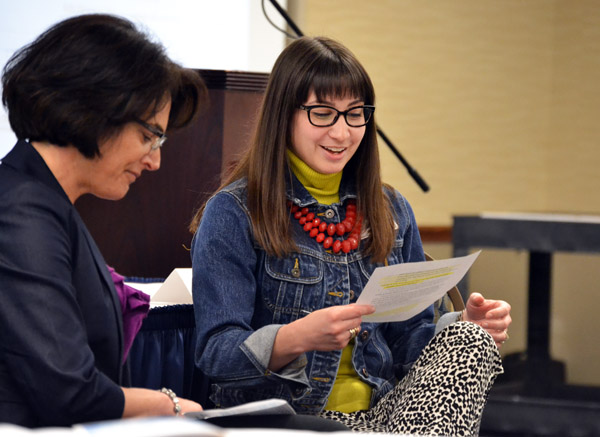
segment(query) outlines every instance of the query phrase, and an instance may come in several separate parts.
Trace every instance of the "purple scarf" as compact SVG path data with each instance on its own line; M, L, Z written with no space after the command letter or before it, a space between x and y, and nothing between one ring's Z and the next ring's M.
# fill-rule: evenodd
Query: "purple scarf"
M150 296L136 289L129 286L124 283L124 277L120 275L111 267L107 266L109 270L117 292L119 296L122 311L124 343L123 362L125 362L134 339L140 328L145 317L147 316L149 309Z

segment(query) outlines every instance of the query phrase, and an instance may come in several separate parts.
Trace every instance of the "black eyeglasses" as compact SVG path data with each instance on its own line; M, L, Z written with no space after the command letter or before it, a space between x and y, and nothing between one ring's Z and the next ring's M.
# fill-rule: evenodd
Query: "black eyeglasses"
M168 139L165 133L159 129L141 120L136 120L136 122L157 137L151 144L150 151L154 151L160 148L164 143Z
M333 107L324 105L312 105L310 106L300 105L299 109L306 111L308 116L309 122L313 125L319 127L326 127L334 125L342 114L348 126L353 127L362 127L368 123L376 107L372 105L363 105L350 108L345 111L340 111Z

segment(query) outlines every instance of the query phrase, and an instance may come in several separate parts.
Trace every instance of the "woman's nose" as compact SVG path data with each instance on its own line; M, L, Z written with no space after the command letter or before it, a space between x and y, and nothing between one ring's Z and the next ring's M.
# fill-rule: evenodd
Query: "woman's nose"
M350 133L350 128L347 124L343 116L340 116L336 122L329 128L329 135L333 138L339 140L343 140L349 137Z
M161 158L161 153L160 148L156 148L158 149L153 150L145 155L144 154L143 162L145 165L147 170L151 171L155 171L160 168Z

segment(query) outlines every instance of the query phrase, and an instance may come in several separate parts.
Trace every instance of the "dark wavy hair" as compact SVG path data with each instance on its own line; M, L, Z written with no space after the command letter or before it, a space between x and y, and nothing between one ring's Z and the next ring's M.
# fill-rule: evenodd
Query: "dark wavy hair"
M128 20L117 16L101 14L80 15L60 22L46 31L30 44L17 51L7 62L2 75L2 102L8 112L10 124L18 139L33 141L45 141L58 146L75 146L87 159L100 155L98 145L100 141L118 134L125 124L156 114L170 97L172 104L169 121L169 129L181 128L190 122L207 96L206 88L199 74L176 64L168 58L162 45L153 41Z
M292 143L292 127L294 116L300 105L305 103L311 90L315 92L317 99L355 97L370 105L375 105L374 87L365 69L351 52L337 41L324 37L303 37L294 41L283 50L273 67L260 111L255 134L250 148L233 171L223 183L222 187L245 176L248 181L248 204L255 240L271 255L283 256L296 248L291 236L289 210L286 205L286 179L289 175L286 150ZM383 190L374 117L366 125L365 134L359 147L344 169L344 173L352 174L357 184L357 204L359 212L372 231L366 243L365 252L373 257L373 261L383 261L393 247L395 236L392 207ZM196 213L190 225L190 229L193 233L198 227L204 208L204 204Z

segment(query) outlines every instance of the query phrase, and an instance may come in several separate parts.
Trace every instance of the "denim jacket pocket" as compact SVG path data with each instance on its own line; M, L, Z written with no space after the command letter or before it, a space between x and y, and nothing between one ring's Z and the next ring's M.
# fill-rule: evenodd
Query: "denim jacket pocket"
M401 264L405 262L403 255L404 239L397 237L392 251L388 257L388 264L390 265Z
M267 256L264 263L265 269L262 294L264 303L273 315L272 323L285 324L305 316L315 310L323 307L323 293L318 290L323 287L324 270L322 260L310 255L299 253L295 253L286 258L279 258Z

